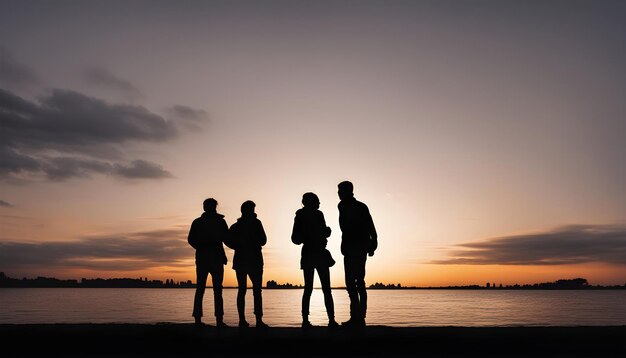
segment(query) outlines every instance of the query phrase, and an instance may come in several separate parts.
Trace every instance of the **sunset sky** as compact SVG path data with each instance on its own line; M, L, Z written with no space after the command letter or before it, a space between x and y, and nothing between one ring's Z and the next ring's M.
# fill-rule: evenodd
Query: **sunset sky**
M294 215L305 192L315 192L332 233L328 247L339 263L331 269L332 285L343 286L336 185L345 179L354 182L356 198L369 205L379 236L379 250L367 262L366 283L380 282L424 286L497 283L532 283L584 276L593 284L622 284L626 283L626 3L622 1L118 1L0 1L0 270L11 277L146 277L153 279L195 280L194 251L186 242L190 222L201 214L203 199L214 196L229 226L237 220L242 201L253 200L267 233L264 281L303 283L299 248L290 241ZM236 283L229 249L225 285Z

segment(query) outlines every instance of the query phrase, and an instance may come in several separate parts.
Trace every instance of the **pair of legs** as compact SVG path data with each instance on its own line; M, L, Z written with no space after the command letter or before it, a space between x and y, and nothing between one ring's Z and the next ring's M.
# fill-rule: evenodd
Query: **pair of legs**
M219 264L212 267L204 267L198 264L196 268L197 280L197 286L194 299L193 315L195 319L196 323L201 323L201 318L203 315L203 299L206 287L206 283L209 273L211 273L214 298L214 305L216 321L218 326L223 326L223 317L224 313L223 308L222 287L224 272L223 265Z
M350 323L363 324L366 316L367 304L367 295L365 283L365 266L367 257L365 253L361 255L350 255L344 257L345 282L350 300Z
M312 268L303 268L305 286L302 301L302 308L303 326L307 326L310 325L308 318L309 315L310 299L313 289L314 277L314 271L317 270L321 283L324 296L324 301L329 321L329 325L331 326L335 324L334 302L332 296L330 282L330 276L329 267L322 267Z
M246 328L248 325L245 318L245 298L247 290L247 279L249 275L253 287L254 307L254 313L256 317L256 321L257 327L266 327L262 320L263 313L262 304L262 277L263 271L261 267L257 269L247 270L241 269L237 270L236 273L238 284L237 305L239 317L239 325Z

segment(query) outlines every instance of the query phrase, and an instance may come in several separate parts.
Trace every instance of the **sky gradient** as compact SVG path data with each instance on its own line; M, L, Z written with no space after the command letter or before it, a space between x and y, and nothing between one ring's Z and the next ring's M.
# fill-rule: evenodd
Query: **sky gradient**
M379 250L368 260L366 281L425 286L494 282L503 284L540 282L585 276L593 285L626 283L626 85L626 3L619 1L154 1L0 1L0 270L13 277L146 277L157 279L195 280L192 248L185 241L191 221L201 214L203 199L214 196L229 225L237 221L241 202L253 200L268 235L264 280L303 283L299 263L300 248L289 241L293 218L304 192L315 191L332 232L328 245L336 260L340 258L336 185L345 179L354 182L356 198L368 204L379 234ZM332 285L343 285L343 267L340 263L331 269ZM224 284L235 285L231 251L226 251L230 261Z

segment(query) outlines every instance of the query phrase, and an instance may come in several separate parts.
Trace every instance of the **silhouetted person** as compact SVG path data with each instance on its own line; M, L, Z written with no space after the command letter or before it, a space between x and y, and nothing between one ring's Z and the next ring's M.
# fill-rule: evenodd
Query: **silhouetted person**
M243 328L250 326L245 317L245 299L247 288L247 278L249 276L253 286L254 306L254 313L256 317L256 328L266 328L269 326L263 322L262 318L263 314L262 301L262 286L263 264L262 247L267 243L267 238L262 224L255 212L255 203L252 201L246 201L241 206L241 217L230 228L230 235L229 240L224 243L234 250L233 268L236 272L238 284L237 305L239 317L239 326Z
M352 182L345 181L338 184L338 194L341 201L338 205L339 213L339 221L342 234L341 251L344 256L345 282L350 300L350 319L341 325L348 327L364 327L367 307L367 296L365 282L365 268L367 255L373 256L377 246L377 233L371 216L367 206L354 198Z
M228 239L228 228L223 215L217 213L216 209L217 205L217 200L210 198L203 202L204 213L192 223L188 237L188 242L196 251L195 257L196 261L197 285L194 301L193 314L196 324L201 325L202 323L203 309L202 305L208 274L211 273L214 298L216 324L218 328L225 327L223 320L223 308L222 287L224 271L224 266L227 262L223 242Z
M296 211L291 239L293 243L298 245L302 244L301 257L301 269L303 269L305 285L302 300L302 328L308 328L312 326L308 318L309 314L310 298L313 290L314 272L316 269L320 280L324 296L324 300L329 321L329 327L338 327L334 315L334 304L331 291L330 280L330 272L329 267L333 265L334 261L326 248L327 240L331 233L330 227L326 226L325 220L323 214L319 209L320 202L316 194L308 192L304 194L302 198L303 208Z

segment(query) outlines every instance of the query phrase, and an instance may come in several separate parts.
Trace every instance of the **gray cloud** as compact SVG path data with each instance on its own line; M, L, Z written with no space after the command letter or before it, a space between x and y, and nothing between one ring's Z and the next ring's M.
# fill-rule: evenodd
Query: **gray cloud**
M119 78L105 68L97 67L86 69L83 76L89 83L109 88L120 91L134 98L141 97L141 92L133 84L126 80Z
M42 169L46 174L48 179L55 181L62 181L69 178L76 177L88 177L92 173L106 173L110 172L112 167L109 163L97 160L85 159L70 157L58 157L54 158L40 158Z
M161 266L188 267L188 259L193 258L193 250L186 241L187 230L182 227L173 229L159 230L114 236L85 238L77 241L63 242L28 243L16 242L0 242L0 260L5 270L13 270L31 268L79 268L95 270L118 271L129 271L149 269Z
M563 227L550 231L524 235L501 237L458 245L456 249L449 253L450 258L431 262L437 264L489 265L493 264L506 265L551 265L574 264L593 262L599 262L615 264L626 264L626 226L579 225Z
M169 117L176 119L186 128L191 131L198 131L202 129L202 125L207 121L209 117L207 112L201 109L195 109L187 106L181 105L176 105L166 109Z
M0 207L12 207L14 206L10 203L6 201L2 200L0 200Z
M92 174L103 174L133 179L156 179L172 177L170 173L158 164L139 159L128 162L122 153L124 148L129 145L148 142L157 143L171 140L190 127L190 122L200 127L203 122L202 111L182 106L174 106L186 109L178 111L187 114L169 120L141 106L122 104L113 104L74 91L55 89L37 101L30 101L20 97L9 91L0 88L0 178L6 180L18 178L32 179L42 176L50 180L63 180L75 177L88 177Z
M31 69L15 60L9 52L0 45L0 85L4 85L16 87L21 87L36 84L39 82L39 76Z
M172 177L172 174L165 170L158 164L143 160L135 160L129 164L131 165L126 165L116 164L114 167L114 172L118 175L123 177L132 179L135 178L165 178Z
M100 173L130 179L151 179L170 178L174 176L158 164L149 161L141 160L133 160L130 164L111 163L103 161L68 157L59 157L46 160L43 165L48 179L55 181L60 181L74 177L87 177L92 173Z

